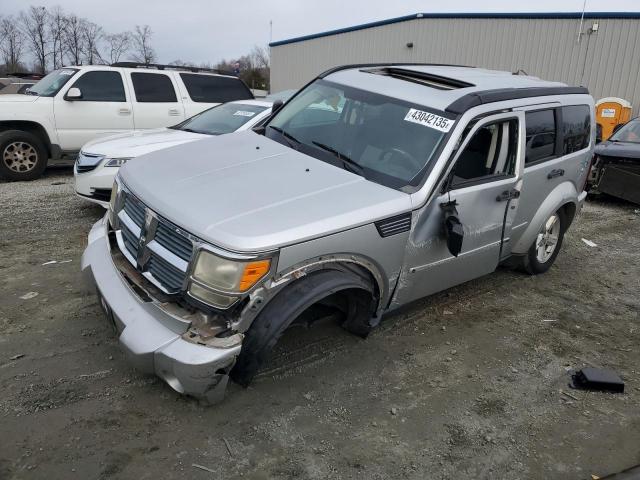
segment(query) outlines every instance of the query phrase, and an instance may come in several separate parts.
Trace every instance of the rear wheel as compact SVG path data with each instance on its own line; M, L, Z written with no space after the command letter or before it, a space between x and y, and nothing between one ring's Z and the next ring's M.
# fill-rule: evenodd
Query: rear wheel
M527 254L524 259L523 266L526 271L531 274L538 274L546 272L553 264L558 254L561 247L566 227L566 217L563 210L558 210L551 215L543 224Z
M36 136L28 132L17 130L10 130L0 134L0 177L10 181L24 181L36 179L41 176L47 165L47 151L42 141Z

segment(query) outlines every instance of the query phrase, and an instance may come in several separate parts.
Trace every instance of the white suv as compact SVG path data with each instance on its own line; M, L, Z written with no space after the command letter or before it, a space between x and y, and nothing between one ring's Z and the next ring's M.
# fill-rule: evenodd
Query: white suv
M48 158L74 160L82 145L101 136L142 129L149 129L174 125L208 108L227 101L253 99L251 91L239 78L197 68L159 65L147 65L126 62L105 66L66 67L52 72L31 88L28 95L0 95L0 176L8 180L30 180L39 177L46 167Z

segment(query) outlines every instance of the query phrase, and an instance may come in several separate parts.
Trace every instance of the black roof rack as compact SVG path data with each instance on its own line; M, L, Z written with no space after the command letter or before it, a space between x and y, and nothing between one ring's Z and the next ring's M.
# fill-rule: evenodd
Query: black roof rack
M474 84L453 78L443 76L429 73L412 70L404 68L390 67L383 67L379 68L365 69L360 70L367 73L384 75L403 80L442 90L452 90L460 88L466 88L475 86Z
M8 72L5 76L11 77L29 79L31 79L35 80L43 78L45 76L44 74L28 72Z
M509 88L479 91L467 94L452 102L444 111L455 114L460 114L474 107L484 104L516 99L528 98L542 96L581 94L589 94L588 88L583 87L528 87L524 88Z
M191 66L173 65L157 64L153 63L129 62L117 62L111 64L112 67L135 68L144 68L162 70L184 70L196 73L197 72L206 72L224 75L232 75L232 73L230 72L207 68Z
M433 66L438 67L442 66L449 67L455 67L476 68L472 66L452 64L429 63L396 62L392 63L377 63L349 64L333 67L318 75L318 78L323 78L333 73L343 70L361 68L359 69L381 67L379 68L390 67L415 66Z

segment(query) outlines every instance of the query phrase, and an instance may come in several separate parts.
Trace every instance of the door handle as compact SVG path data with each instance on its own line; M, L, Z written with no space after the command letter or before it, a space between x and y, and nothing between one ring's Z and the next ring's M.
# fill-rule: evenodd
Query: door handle
M169 109L168 113L172 116L178 116L180 114L178 109Z
M565 172L564 169L555 169L551 171L550 171L547 176L548 179L552 179L558 177L563 176Z
M510 190L506 190L496 197L496 201L501 202L519 198L520 194L521 193L517 190L514 189Z
M118 113L122 115L129 115L131 112L132 111L128 108L119 108Z

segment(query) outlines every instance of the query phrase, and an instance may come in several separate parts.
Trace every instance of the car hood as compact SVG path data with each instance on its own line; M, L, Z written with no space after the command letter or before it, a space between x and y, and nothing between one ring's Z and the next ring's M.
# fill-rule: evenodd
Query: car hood
M39 97L35 95L19 94L0 94L0 102L32 102L36 101Z
M121 179L132 192L149 207L178 226L208 242L233 251L246 252L265 251L337 232L411 210L410 195L369 181L359 176L294 150L250 131L215 137L160 151L128 162L120 171ZM153 159L153 168L149 168L148 159Z
M159 129L134 131L101 138L87 143L82 147L82 151L87 153L98 154L111 158L132 158L166 148L201 139L209 137L207 135L165 128Z
M619 157L636 159L640 158L640 144L629 142L616 142L606 141L595 146L595 154L602 156L613 157Z

